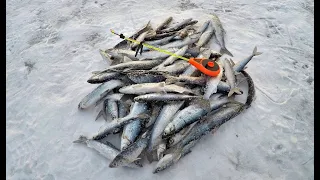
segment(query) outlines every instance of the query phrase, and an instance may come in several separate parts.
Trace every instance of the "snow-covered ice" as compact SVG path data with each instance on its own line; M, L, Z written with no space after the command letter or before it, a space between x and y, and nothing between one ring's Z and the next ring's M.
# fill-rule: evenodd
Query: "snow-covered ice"
M95 179L99 180L112 179L191 179L285 179L289 180L314 178L314 54L314 8L312 0L249 0L207 1L203 0L157 1L126 0L118 1L84 0L80 1L64 0L43 0L21 1L7 0L6 9L6 136L6 179L40 179L51 180ZM107 167L110 162L93 150L71 142L81 135L91 136L97 132L103 121L93 121L99 109L92 109L85 111L78 111L77 107L80 100L98 85L89 85L86 81L90 76L92 71L100 70L109 65L101 57L98 50L112 47L121 40L109 32L110 28L129 35L151 20L153 25L171 15L177 21L190 16L200 21L209 13L217 13L226 31L226 46L234 55L233 61L238 61L250 55L255 45L262 54L256 57L248 64L247 72L252 76L256 86L256 98L251 108L220 127L215 134L206 136L194 147L192 152L166 171L158 174L152 174L155 163L150 164L146 162L142 169L134 170L125 168L111 169ZM213 49L219 50L216 46L212 45Z

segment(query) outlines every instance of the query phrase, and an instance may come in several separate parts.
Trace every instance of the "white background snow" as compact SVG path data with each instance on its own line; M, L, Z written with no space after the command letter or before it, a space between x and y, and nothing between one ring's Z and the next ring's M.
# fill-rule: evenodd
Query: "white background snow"
M75 179L119 180L134 179L226 179L282 179L290 180L313 179L314 175L314 52L314 10L313 1L307 0L249 0L208 1L202 0L166 1L112 0L108 1L96 0L41 0L7 0L6 11L6 101L6 178L11 180L20 179L68 180ZM263 54L254 58L248 65L247 71L252 77L256 86L256 99L247 111L221 126L215 134L210 134L202 139L195 147L192 152L166 171L158 174L152 174L155 163L150 164L146 162L142 169L134 170L125 168L111 169L107 167L110 161L87 147L71 143L81 135L91 136L96 133L104 120L94 121L98 108L80 112L77 107L80 100L97 86L86 83L92 72L105 68L108 64L102 60L98 50L112 47L121 40L109 32L110 28L129 35L149 21L154 25L169 16L173 16L175 21L191 17L203 22L207 13L216 13L220 18L226 31L226 46L234 55L233 61L238 61L250 55L255 45Z

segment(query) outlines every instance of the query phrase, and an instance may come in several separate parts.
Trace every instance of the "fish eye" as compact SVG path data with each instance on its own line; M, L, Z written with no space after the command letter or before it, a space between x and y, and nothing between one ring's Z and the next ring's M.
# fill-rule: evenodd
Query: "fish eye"
M163 135L166 136L167 134L168 133L164 132Z

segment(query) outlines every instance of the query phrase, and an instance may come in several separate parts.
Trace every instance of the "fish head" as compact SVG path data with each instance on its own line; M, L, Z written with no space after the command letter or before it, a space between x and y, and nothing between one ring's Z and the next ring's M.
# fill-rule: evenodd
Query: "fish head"
M120 155L119 155L114 158L114 159L109 165L110 168L115 168L121 166L125 163L124 160L124 158Z
M170 146L172 146L173 145L175 141L173 137L171 137L170 139L169 137L168 144Z
M166 169L167 168L173 164L174 162L174 156L171 154L167 154L161 158L158 162L155 169L153 171L154 174Z
M127 148L131 143L129 139L126 137L122 138L121 139L121 150L123 150Z
M166 138L170 135L173 134L173 133L175 129L174 125L171 123L169 123L166 128L165 128L163 133L162 138Z

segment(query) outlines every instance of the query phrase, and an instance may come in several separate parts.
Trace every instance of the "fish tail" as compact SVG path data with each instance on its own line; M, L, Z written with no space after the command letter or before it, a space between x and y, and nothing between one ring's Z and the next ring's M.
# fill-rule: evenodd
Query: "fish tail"
M95 119L96 122L103 114L103 110L101 110L98 114L96 118Z
M82 135L81 135L78 140L73 141L73 143L79 143L86 144L86 142L88 139L88 138Z
M234 88L233 88L229 91L228 96L229 97L233 95L235 93L239 95L241 95L243 91L240 89L236 87Z
M257 52L257 47L255 47L253 51L252 56L256 56L262 54L262 52Z
M232 57L233 57L232 53L230 52L229 51L226 47L222 47L220 50L220 54L226 54Z

